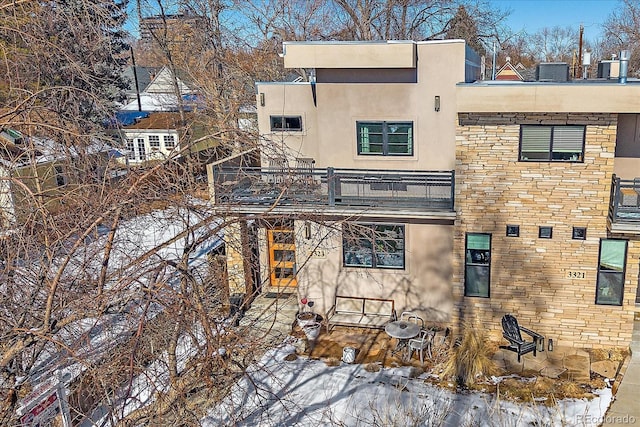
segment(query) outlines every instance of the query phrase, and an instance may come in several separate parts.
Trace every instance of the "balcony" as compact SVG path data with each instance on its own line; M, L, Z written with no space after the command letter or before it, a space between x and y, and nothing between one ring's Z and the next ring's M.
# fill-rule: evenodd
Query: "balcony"
M280 212L322 211L326 213L334 212L357 211L403 217L454 218L454 171L425 171L369 170L326 168L322 170L302 168L229 168L213 168L213 190L216 205L241 213L258 213L270 209Z
M611 199L609 210L610 229L612 232L627 233L640 233L640 178L636 178L632 180L624 180L619 178L614 174L612 178Z

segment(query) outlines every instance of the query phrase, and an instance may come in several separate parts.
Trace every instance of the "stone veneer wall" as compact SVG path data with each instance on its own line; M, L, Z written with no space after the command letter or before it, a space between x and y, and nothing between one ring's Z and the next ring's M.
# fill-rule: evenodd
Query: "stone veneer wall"
M244 295L247 291L244 256L243 255L243 243L245 243L247 232L245 223L241 221L237 221L229 224L225 229L225 247L227 262L227 270L229 293L231 296L238 295Z
M490 330L495 339L501 338L501 317L506 313L514 313L521 324L552 338L555 344L584 348L623 347L630 343L633 326L633 309L638 278L640 241L629 240L623 306L595 305L596 279L600 238L617 237L608 235L607 220L616 135L617 114L494 113L460 114L456 137L456 208L458 212L454 238L454 297L457 309L454 313L454 328L468 321ZM584 163L545 162L518 162L520 124L587 124ZM464 297L464 249L466 232L492 233L492 252L490 276L490 298ZM587 240L572 240L573 226L587 228ZM538 239L538 226L553 226L552 239ZM506 237L506 224L520 226L520 237ZM570 272L585 272L585 278L569 278Z

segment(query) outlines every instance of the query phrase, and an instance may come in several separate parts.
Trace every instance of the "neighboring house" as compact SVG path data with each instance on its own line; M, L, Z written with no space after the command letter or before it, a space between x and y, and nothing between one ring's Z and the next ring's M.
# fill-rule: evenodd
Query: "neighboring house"
M126 91L127 103L120 109L126 111L163 111L167 112L178 111L181 105L185 111L190 111L197 107L197 96L192 84L184 73L177 73L175 83L171 70L167 67L129 67L124 71L124 76L128 84ZM177 97L176 82L181 97ZM136 75L138 80L137 89L135 82Z
M121 132L125 142L125 156L119 160L131 164L137 164L152 160L162 160L171 157L179 157L180 145L180 129L185 129L181 122L181 117L179 113L161 112L146 114L129 124L122 127Z
M261 169L210 167L213 197L220 210L245 220L227 230L226 236L240 235L245 248L227 244L229 284L231 295L281 291L295 292L315 302L314 310L323 314L333 305L335 294L393 300L397 312L416 311L428 321L458 327L467 322L487 329L498 339L501 317L508 312L558 344L584 348L627 346L631 340L640 262L640 122L640 83L619 84L586 82L478 82L480 59L460 40L420 42L300 42L284 43L284 67L314 69L312 82L286 83L258 83L258 127L264 141Z
M24 201L25 198L36 197L53 213L60 209L62 196L65 192L73 189L76 183L70 170L74 155L73 150L61 151L59 146L52 140L39 137L29 137L16 130L6 128L0 130L0 229L5 230L14 226L22 221L22 212L27 208L26 215L31 215L32 201ZM92 172L96 181L103 181L106 168L111 159L119 154L110 147L97 142L88 148L92 163ZM109 180L117 178L114 170L110 170Z
M505 63L496 73L495 80L504 81L524 81L525 77L521 73L526 69L520 62L516 65L512 64L508 56Z

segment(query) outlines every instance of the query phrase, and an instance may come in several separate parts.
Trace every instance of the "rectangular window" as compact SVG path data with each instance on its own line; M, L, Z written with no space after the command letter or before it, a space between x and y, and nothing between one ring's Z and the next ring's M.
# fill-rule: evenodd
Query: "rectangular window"
M271 131L302 131L302 116L270 116Z
M585 227L573 227L572 235L572 239L577 240L586 240L586 234L587 228Z
M520 152L519 161L551 162L556 161L567 162L582 162L584 159L584 150L586 126L582 125L521 125L520 130Z
M146 153L145 142L144 138L139 138L137 139L138 151L138 160L142 161L146 160Z
M552 238L552 232L553 228L548 226L540 226L539 229L539 238L550 239Z
M343 226L343 265L349 267L387 268L392 269L404 269L404 243L405 239L404 226L400 225L363 224L349 223Z
M506 228L506 236L509 237L519 237L519 225L507 225Z
M600 239L600 245L598 271L596 290L596 304L607 305L622 305L623 301L624 281L626 264L627 240L607 239Z
M357 122L357 149L359 155L401 156L413 156L413 122L383 122Z
M465 247L465 276L464 280L465 292L465 296L478 297L484 297L488 298L490 295L490 269L491 247L491 234L477 233L467 233Z
M127 139L126 142L127 158L130 160L135 160L136 156L135 152L134 143L133 139Z
M163 137L163 141L165 149L165 150L170 151L175 147L175 136L173 135L164 135Z
M63 167L61 166L56 166L54 167L55 173L56 185L59 187L65 186L67 183L67 179L64 173Z
M159 135L150 135L149 138L149 144L151 152L155 151L159 151L160 149L160 139Z

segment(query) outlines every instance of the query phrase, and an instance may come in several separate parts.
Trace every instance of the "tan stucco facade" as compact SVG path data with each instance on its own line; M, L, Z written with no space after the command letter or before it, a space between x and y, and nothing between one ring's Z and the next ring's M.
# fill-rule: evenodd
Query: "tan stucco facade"
M421 43L415 44L416 54L420 61L416 71L417 83L319 83L315 84L316 102L314 106L313 87L310 83L258 83L258 128L263 140L263 165L269 165L266 157L285 152L291 166L295 165L295 157L315 158L317 168L335 167L343 168L419 170L450 170L454 168L455 125L456 115L456 83L465 81L465 44L463 40L445 42ZM414 155L409 157L357 156L356 123L358 121L413 121L415 146ZM272 132L270 126L270 116L302 116L302 131ZM377 47L373 45L358 45L361 52ZM440 111L435 110L435 96L440 96ZM291 54L292 46L288 45L285 59ZM265 106L260 105L263 98Z

